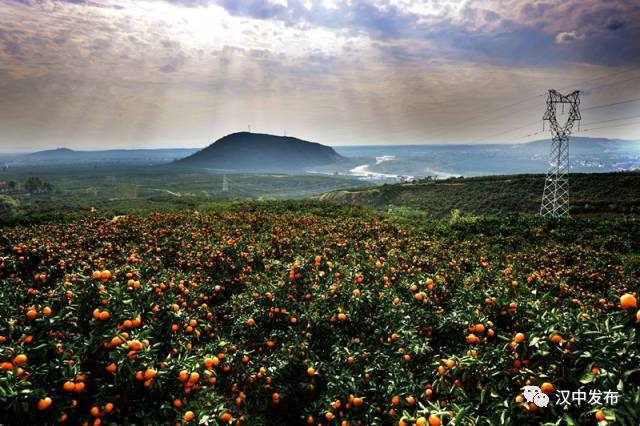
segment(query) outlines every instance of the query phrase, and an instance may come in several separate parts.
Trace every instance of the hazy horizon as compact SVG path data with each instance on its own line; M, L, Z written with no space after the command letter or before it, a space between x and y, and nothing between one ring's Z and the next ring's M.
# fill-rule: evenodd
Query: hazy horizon
M582 136L640 140L640 4L619 0L609 2L570 0L557 4L530 0L459 2L448 0L302 1L160 0L156 1L0 0L0 152L28 152L62 147L81 150L177 148L203 148L226 134L249 129L256 133L285 134L331 146L518 143L550 137L541 127L547 89L582 90Z
M44 151L48 151L64 149L70 149L74 151L81 151L94 152L118 150L200 150L205 148L216 141L214 141L203 146L151 146L129 147L111 147L107 146L101 147L92 147L70 148L66 146L60 146L41 149L17 149L13 150L9 149L0 149L0 154L7 154L12 155L27 154ZM431 146L479 146L502 145L510 145L510 142L496 143L464 144L460 143L440 144L436 143L392 144L352 144L330 145L315 141L308 142L316 142L334 148L369 147L376 147ZM601 139L618 140L632 142L640 141L640 139L608 138L585 136L576 136L570 139L577 137L584 139ZM537 142L551 139L547 138L541 137L537 139L516 142L516 144L526 144L532 142ZM291 137L298 138L296 135L286 135ZM251 132L255 134L260 132Z

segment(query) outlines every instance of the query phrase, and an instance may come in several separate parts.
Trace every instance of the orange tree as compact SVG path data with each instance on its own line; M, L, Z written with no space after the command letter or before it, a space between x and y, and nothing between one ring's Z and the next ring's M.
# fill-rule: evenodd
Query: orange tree
M205 215L191 213L120 217L114 220L93 216L76 222L2 228L0 235L0 423L160 424L451 424L603 423L638 424L640 397L638 286L640 228L635 220L582 220L552 221L522 216L427 223L419 227L360 210L344 210L314 205L265 204ZM553 391L582 389L618 390L619 404L558 406ZM538 385L553 398L546 409L526 403L520 389L527 384Z

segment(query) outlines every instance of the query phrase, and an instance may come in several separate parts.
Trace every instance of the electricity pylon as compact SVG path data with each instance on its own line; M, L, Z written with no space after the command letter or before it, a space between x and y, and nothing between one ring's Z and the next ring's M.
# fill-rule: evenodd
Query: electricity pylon
M549 163L549 169L546 176L540 211L541 216L551 216L556 217L569 215L569 184L568 180L569 164L569 138L574 122L582 119L579 110L579 90L567 95L562 95L554 90L549 90L547 101L547 108L542 120L549 122L552 135L551 153ZM566 123L562 126L558 123L556 115L558 105L562 106L562 113L568 105L569 111Z

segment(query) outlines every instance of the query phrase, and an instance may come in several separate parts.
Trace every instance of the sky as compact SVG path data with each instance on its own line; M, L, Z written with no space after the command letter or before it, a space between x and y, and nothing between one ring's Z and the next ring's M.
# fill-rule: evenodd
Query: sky
M547 89L556 89L563 93L582 89L580 136L640 139L640 2L616 0L321 0L153 0L0 0L0 151L31 150L65 147L80 149L179 147L202 147L227 134L248 129L258 132L290 135L329 145L391 144L514 143L550 137L541 127Z

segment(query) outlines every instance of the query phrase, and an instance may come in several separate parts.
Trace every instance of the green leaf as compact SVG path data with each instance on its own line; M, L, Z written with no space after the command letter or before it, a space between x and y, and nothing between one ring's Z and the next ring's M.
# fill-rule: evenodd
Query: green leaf
M563 417L563 419L566 423L569 426L578 426L578 424L576 422L570 415L566 414Z
M595 376L593 373L594 372L589 371L588 373L584 374L580 380L579 381L584 384L586 384L590 383L594 380Z

